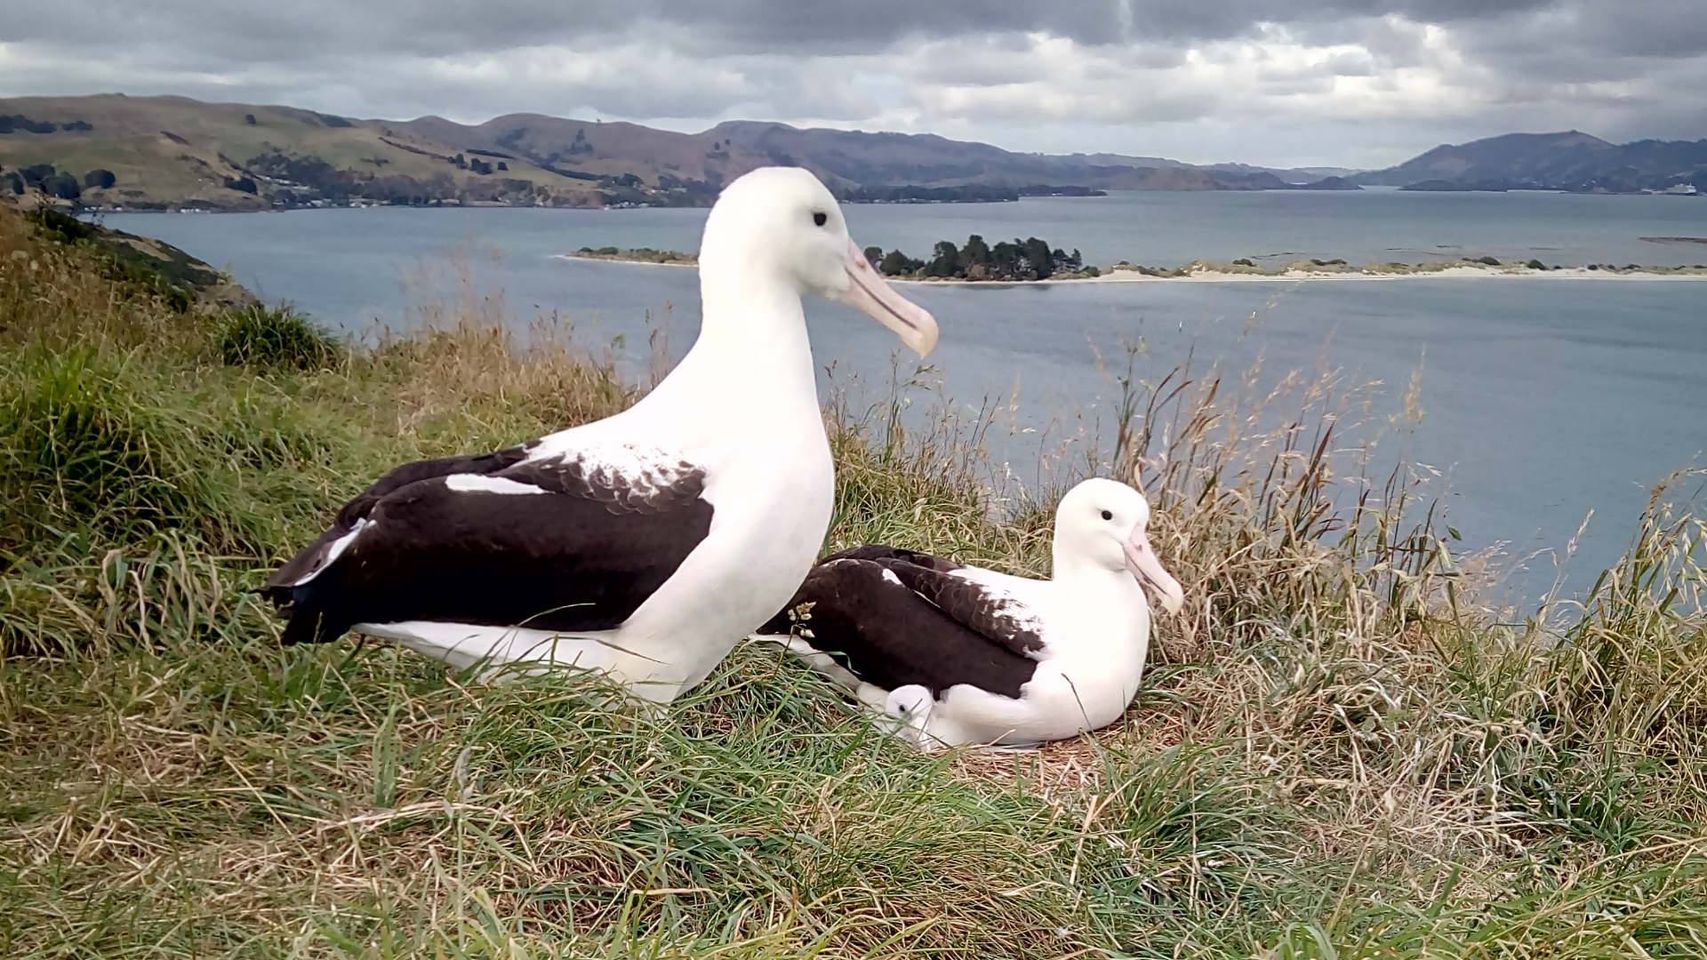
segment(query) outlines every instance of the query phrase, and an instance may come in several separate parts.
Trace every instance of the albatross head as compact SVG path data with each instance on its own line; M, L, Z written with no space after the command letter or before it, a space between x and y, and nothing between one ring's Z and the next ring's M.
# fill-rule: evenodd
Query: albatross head
M747 173L726 186L709 215L699 255L702 278L707 270L741 271L763 281L788 285L798 294L812 293L853 306L890 328L910 348L924 357L935 345L939 332L931 314L903 297L879 275L849 235L839 205L828 189L810 171L793 167L765 167Z
M1149 542L1147 532L1150 510L1147 500L1137 489L1115 480L1098 478L1083 481L1067 493L1058 506L1055 530L1056 565L1059 570L1063 559L1116 571L1124 570L1155 593L1168 613L1177 612L1183 603L1183 589L1177 580L1165 570Z

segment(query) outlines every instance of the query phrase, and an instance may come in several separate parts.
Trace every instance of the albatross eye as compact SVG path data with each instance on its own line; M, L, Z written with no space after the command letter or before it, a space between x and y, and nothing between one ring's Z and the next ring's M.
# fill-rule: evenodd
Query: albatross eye
M1101 518L1105 521L1113 520L1113 515L1111 511L1105 509L1101 511Z
M812 213L814 224L821 227L825 225L827 221L827 213L820 211Z

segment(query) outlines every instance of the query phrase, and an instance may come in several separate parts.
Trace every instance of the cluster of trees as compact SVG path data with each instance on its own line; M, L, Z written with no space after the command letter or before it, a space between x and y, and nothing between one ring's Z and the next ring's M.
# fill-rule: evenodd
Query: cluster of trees
M503 160L490 161L484 160L477 156L471 159L467 157L462 153L458 153L447 161L458 168L467 170L478 175L489 175L497 171L508 171L509 167L507 162ZM478 153L483 151L469 151Z
M110 189L117 181L116 175L110 170L99 168L87 172L81 179L69 171L60 171L52 164L42 163L0 173L0 191L17 195L34 189L58 199L78 200L83 189Z
M532 205L543 198L530 181L502 174L509 169L508 161L484 158L509 155L487 150L474 157L474 151L445 158L449 165L480 174L499 174L459 180L447 170L423 178L400 174L377 175L339 168L317 157L296 156L274 150L250 159L245 165L257 175L285 182L271 189L269 198L275 206L298 206L324 201L336 205L359 199L387 204L423 206L440 204L447 201L492 202Z
M85 121L77 120L61 123L36 120L21 114L0 115L0 134L23 133L46 134L60 130L74 132L93 130L93 126Z
M878 247L867 248L864 253L878 270L888 276L1017 281L1043 280L1058 274L1085 273L1095 275L1096 267L1085 267L1079 250L1075 249L1069 253L1035 237L998 242L992 247L979 235L973 234L962 247L948 240L936 242L929 260L914 259L897 249L886 253Z
M358 180L351 172L339 169L321 158L293 156L275 148L247 161L245 165L251 171L269 179L294 183L316 190L328 197L338 198L347 197Z
M714 202L721 188L721 179L702 180L694 178L683 178L660 172L657 179L658 188L665 196L661 198L664 205L677 206L706 206Z

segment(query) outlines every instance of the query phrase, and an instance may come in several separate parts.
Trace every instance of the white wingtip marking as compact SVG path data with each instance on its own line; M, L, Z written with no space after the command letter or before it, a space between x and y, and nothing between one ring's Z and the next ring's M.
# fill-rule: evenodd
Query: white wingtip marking
M325 560L306 575L294 582L291 586L300 586L307 583L335 562L342 553L346 551L363 530L375 522L365 517L357 520L350 532L332 542L327 552Z
M454 492L479 492L512 495L529 494L542 494L548 492L539 487L500 477L491 477L475 474L453 474L445 478L446 488Z
M885 581L899 586L903 584L898 576L886 567L882 572L882 577Z

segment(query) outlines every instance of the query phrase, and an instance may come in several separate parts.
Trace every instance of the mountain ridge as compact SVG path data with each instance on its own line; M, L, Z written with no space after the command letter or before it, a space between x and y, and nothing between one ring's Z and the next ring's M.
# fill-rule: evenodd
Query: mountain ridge
M470 125L432 114L404 121L346 117L292 106L204 102L184 96L100 96L0 98L0 194L109 208L246 209L379 203L560 206L707 205L726 182L759 165L790 164L811 168L844 200L882 202L991 201L1041 194L1082 195L1111 190L1355 190L1367 185L1443 191L1534 189L1613 193L1707 193L1707 140L1610 142L1579 130L1508 134L1433 147L1392 168L1361 172L1335 167L1274 168L1238 163L1192 164L1167 158L1113 153L1027 153L935 134L797 127L776 121L727 120L695 133L665 130L625 121L605 122L518 111Z
M1357 189L1338 177L1309 178L1299 171L1236 165L1205 166L1117 155L1017 153L989 144L928 134L801 128L773 121L729 120L690 134L621 121L594 122L522 111L470 125L434 115L403 121L347 117L289 106L205 102L185 97L101 96L0 98L0 192L47 194L60 200L105 207L247 209L363 203L486 204L557 206L706 205L726 182L757 166L786 162L811 169L842 197L857 200L991 200L1041 193L1090 193L1106 190L1220 190Z
M1637 140L1619 145L1575 129L1548 133L1510 133L1457 144L1441 144L1393 167L1359 174L1351 179L1363 185L1395 186L1417 190L1485 190L1540 189L1606 193L1707 191L1707 139L1696 141Z

